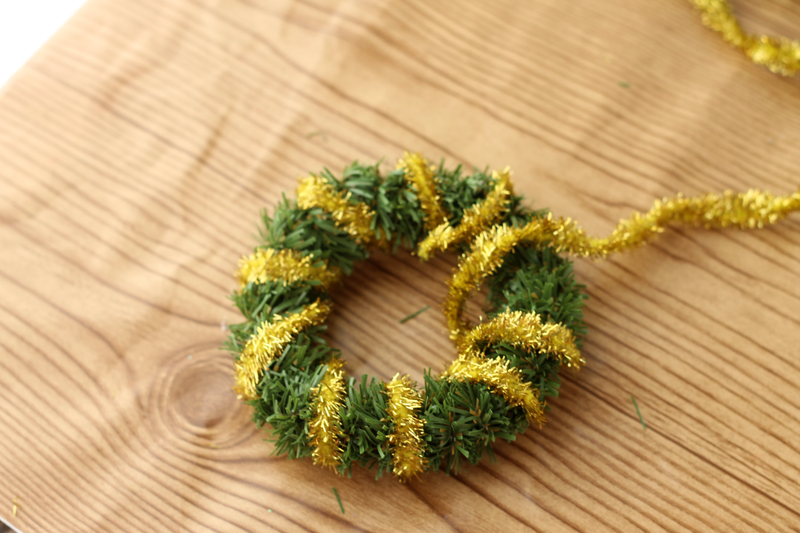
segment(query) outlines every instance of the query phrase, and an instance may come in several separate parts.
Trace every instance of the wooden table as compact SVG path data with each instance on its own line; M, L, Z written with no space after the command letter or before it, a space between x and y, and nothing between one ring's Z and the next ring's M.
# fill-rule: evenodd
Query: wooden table
M540 206L579 220L590 233L608 234L617 220L663 196L760 187L779 193L794 191L800 182L800 84L760 69L703 26L688 2L513 0L454 1L304 0L92 0L0 93L0 515L25 533L57 531L685 531L797 531L800 518L800 216L760 232L669 230L654 246L602 262L577 261L576 274L588 287L586 369L568 372L544 428L497 446L497 464L486 461L454 478L435 473L405 485L360 469L349 480L299 461L277 457L231 389L232 358L220 348L227 326L240 318L227 300L238 258L253 248L260 208L273 206L306 172L385 157L388 170L407 147L452 165L513 167L517 189ZM403 371L419 380L425 367L439 368L454 356L438 308L454 258L444 257L422 265L415 257L375 254L336 294L329 339L343 349L350 374L370 373L384 379ZM796 1L736 1L748 29L800 37L800 5ZM404 324L398 320L427 304L433 309ZM640 423L630 396L636 397L647 430ZM341 512L331 488L337 487L347 514Z

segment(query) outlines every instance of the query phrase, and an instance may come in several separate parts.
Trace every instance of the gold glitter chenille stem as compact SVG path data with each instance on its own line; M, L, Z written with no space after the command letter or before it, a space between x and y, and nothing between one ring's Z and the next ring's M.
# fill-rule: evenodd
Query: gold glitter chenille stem
M532 387L530 383L524 381L519 370L514 367L509 368L509 362L504 358L489 359L477 356L469 356L455 360L443 373L442 376L472 383L482 383L486 385L495 393L503 396L510 406L515 407L519 406L523 408L529 423L543 426L545 419L543 405L539 398L539 390Z
M512 192L510 168L506 167L502 172L493 172L493 177L495 184L493 190L489 192L484 200L464 211L461 222L455 228L447 221L435 227L419 245L417 252L421 259L428 260L435 250L445 251L452 245L469 240L497 221L508 208Z
M700 11L702 20L705 25L721 34L725 41L742 50L754 63L765 66L773 72L792 77L800 68L800 42L781 37L762 36L750 34L744 31L735 17L730 3L726 0L689 0Z
M585 362L575 344L573 332L561 324L550 322L544 324L541 317L535 313L508 310L495 316L492 320L480 324L467 331L459 343L459 352L461 358L473 357L479 354L479 345L486 344L505 343L514 346L551 354L570 367L579 368L583 366Z
M520 244L538 245L548 242L558 251L581 257L604 258L610 254L634 249L651 241L664 231L665 226L674 221L689 226L712 228L737 227L743 229L753 229L777 222L800 208L800 191L787 195L775 196L767 192L752 189L743 193L708 194L695 197L677 196L656 201L647 213L636 213L620 222L610 236L603 238L588 237L571 219L555 218L551 215L535 219L523 227L494 226L476 237L469 252L462 256L449 284L449 292L443 305L451 339L458 339L471 325L462 317L465 304L471 293L502 264L504 257Z
M235 365L235 384L234 389L244 400L252 400L258 397L257 386L265 369L282 353L284 347L300 332L313 325L321 324L330 312L331 308L327 302L317 300L298 313L274 317L273 321L263 323L248 341Z
M341 269L334 267L329 267L325 261L315 260L310 256L304 256L299 252L290 249L278 250L268 248L257 250L249 256L242 257L239 262L239 267L236 277L242 288L249 283L265 283L271 279L281 280L287 285L298 281L313 280L319 281L324 288L328 288L339 280L341 276Z
M334 469L341 464L341 421L340 412L346 392L344 379L343 364L340 360L333 358L327 362L327 370L318 385L311 390L311 404L313 415L308 427L308 431L314 464L320 465Z
M337 227L350 234L357 243L369 244L375 238L371 227L375 214L365 203L353 203L351 193L339 193L321 177L312 175L301 180L297 194L297 205L303 209L311 209L316 207L321 209L330 215Z
M393 452L393 473L402 482L406 481L424 471L427 464L423 454L424 445L423 441L424 425L417 413L422 407L422 399L410 377L397 374L386 386L388 401L387 410L394 424L394 431L387 437Z
M406 152L403 158L399 160L397 168L404 170L406 179L414 186L424 214L426 228L430 231L447 221L449 216L443 206L436 188L436 179L428 163L420 154Z

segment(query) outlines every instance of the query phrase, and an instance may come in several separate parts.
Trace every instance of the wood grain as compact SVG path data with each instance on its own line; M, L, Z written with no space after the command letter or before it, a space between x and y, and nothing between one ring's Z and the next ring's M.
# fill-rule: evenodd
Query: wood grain
M798 531L800 515L800 217L758 233L671 230L647 249L601 262L577 262L577 276L588 286L586 370L567 374L546 426L497 447L498 463L485 462L455 478L436 473L405 485L360 470L346 480L302 462L276 457L231 391L231 358L220 349L226 326L240 319L227 300L237 259L252 248L259 209L274 206L305 172L387 157L386 169L407 147L455 164L514 168L516 187L539 205L578 219L591 233L606 234L618 219L662 196L759 187L781 193L797 190L800 161L800 85L754 66L702 26L688 2L445 0L91 0L0 93L0 515L25 533L52 531ZM424 367L439 368L454 355L438 308L454 258L444 256L424 265L406 253L396 258L377 253L336 294L329 339L344 351L350 374L369 373L385 379L402 371L420 380ZM747 28L800 38L800 4L788 0L737 2ZM427 304L433 309L404 324L398 321ZM647 429L641 427L630 397L637 398ZM347 514L341 514L331 487L339 490Z

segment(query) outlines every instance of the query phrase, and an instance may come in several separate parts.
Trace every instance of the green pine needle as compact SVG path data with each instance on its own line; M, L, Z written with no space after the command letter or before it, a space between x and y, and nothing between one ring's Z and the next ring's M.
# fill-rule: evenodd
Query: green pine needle
M635 398L632 395L631 398L639 418L641 425L646 431L647 427L642 416Z
M335 495L341 510L343 514L345 514L345 510L342 503L341 499L336 488L332 488L332 489Z
M400 320L401 325L402 324L416 317L431 308L430 307L426 305L425 307Z

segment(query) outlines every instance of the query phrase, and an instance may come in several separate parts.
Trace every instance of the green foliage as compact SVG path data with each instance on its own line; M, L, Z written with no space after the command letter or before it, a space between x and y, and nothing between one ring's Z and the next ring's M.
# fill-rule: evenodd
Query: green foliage
M540 391L540 398L544 400L549 397L557 397L560 384L559 372L560 362L546 353L527 350L504 343L498 343L486 348L485 355L489 358L505 357L511 367L516 367L522 374L523 380L529 382L532 386Z
M392 242L392 252L396 253L399 247L412 250L424 235L424 219L419 201L413 187L408 183L402 170L397 170L388 174L378 189L377 200L374 208L376 213L373 225L375 230Z
M286 284L281 280L270 279L265 283L249 283L239 291L232 294L230 298L246 319L244 323L234 324L229 327L231 333L225 348L238 356L249 338L254 334L261 323L272 320L274 316L290 313L296 313L319 298L328 298L327 293L321 290L319 282L309 281Z
M528 425L522 408L510 407L502 396L492 393L487 386L440 378L427 371L424 380L424 404L420 416L425 426L425 453L431 469L457 473L463 462L476 464L485 453L493 460L492 445L498 439L513 441ZM271 424L276 453L294 458L311 456L307 426L313 414L310 407L311 390L319 383L326 369L325 362L340 355L318 336L325 327L311 327L287 345L282 355L265 371L258 387L261 397L249 403L254 407L253 419L257 425ZM545 319L560 322L573 331L579 342L587 331L582 319L583 287L575 282L571 262L557 255L548 245L538 248L522 246L507 256L498 271L488 280L487 315L492 316L505 310L535 312ZM350 201L367 203L376 213L372 230L395 252L401 247L413 250L425 235L424 217L414 188L399 169L381 177L378 166L363 165L356 162L347 167L339 179L325 168L320 175L339 192L350 192ZM377 469L377 477L392 469L392 455L387 437L395 430L388 410L385 383L363 375L359 380L350 378L340 416L343 454L339 472L350 475L353 465ZM278 249L290 248L337 266L349 276L356 262L367 258L369 251L358 245L321 209L302 209L284 197L271 217L263 211L262 246ZM231 334L226 346L236 357L260 324L280 314L297 312L326 293L317 282L284 283L277 279L261 284L249 284L230 297L245 317L245 322L231 326ZM454 225L461 221L464 210L483 200L494 185L490 173L475 169L472 175L463 175L461 166L449 171L441 163L435 173L439 196ZM548 356L501 343L483 347L488 358L505 357L544 398L558 395L558 361ZM500 222L519 226L547 212L527 210L520 196L512 195L509 209Z
M327 368L324 363L335 357L339 357L339 351L329 347L318 335L325 327L311 327L305 332L299 334L294 342L288 344L283 353L265 372L259 386L261 397L248 403L254 407L253 420L259 428L266 423L273 427L271 435L275 442L275 454L287 453L290 458L296 458L310 456L312 451L308 441L308 422L313 414L310 407L310 390L319 383Z
M436 471L442 469L448 474L457 474L461 461L465 460L476 465L485 452L494 461L491 445L499 438L514 441L517 433L524 431L528 424L522 409L509 407L503 397L492 393L486 385L468 383L434 377L428 371L425 375L425 386L424 405L422 417L425 423L426 456L431 470Z
M348 380L348 393L345 403L345 408L341 412L342 421L341 425L342 433L349 436L344 445L340 472L350 474L353 464L370 469L377 466L376 478L380 477L383 473L392 469L392 456L389 449L388 436L395 429L387 410L387 400L385 384L363 374L358 384L353 377Z
M355 243L348 233L337 228L333 220L322 209L300 209L295 202L291 202L284 197L276 207L271 218L266 210L262 211L262 218L264 226L260 231L263 246L277 249L293 249L321 260L327 260L330 265L340 267L345 275L352 273L354 263L368 257L368 252L361 246Z
M575 281L572 263L556 254L550 246L536 248L528 246L520 246L504 259L503 264L487 283L489 291L487 298L491 308L486 312L490 317L506 310L538 313L545 322L550 321L563 324L574 332L579 347L587 330L582 317L583 302L587 297L584 291L585 287Z
M490 317L507 310L538 313L545 322L550 321L563 324L576 335L576 344L579 348L587 331L582 315L583 302L587 297L583 291L584 287L575 281L572 263L556 254L550 246L537 247L519 247L506 257L502 266L488 281L489 292L486 300L490 305L486 315ZM505 357L512 367L518 367L526 380L539 390L541 399L557 396L560 383L558 361L547 354L515 347L502 343L487 347L486 356L491 358Z
M476 168L471 176L463 176L461 164L452 170L445 169L442 161L437 169L435 177L442 205L450 215L449 222L454 226L461 222L464 211L476 203L484 199L493 186L493 181L490 174L485 171L481 171Z

